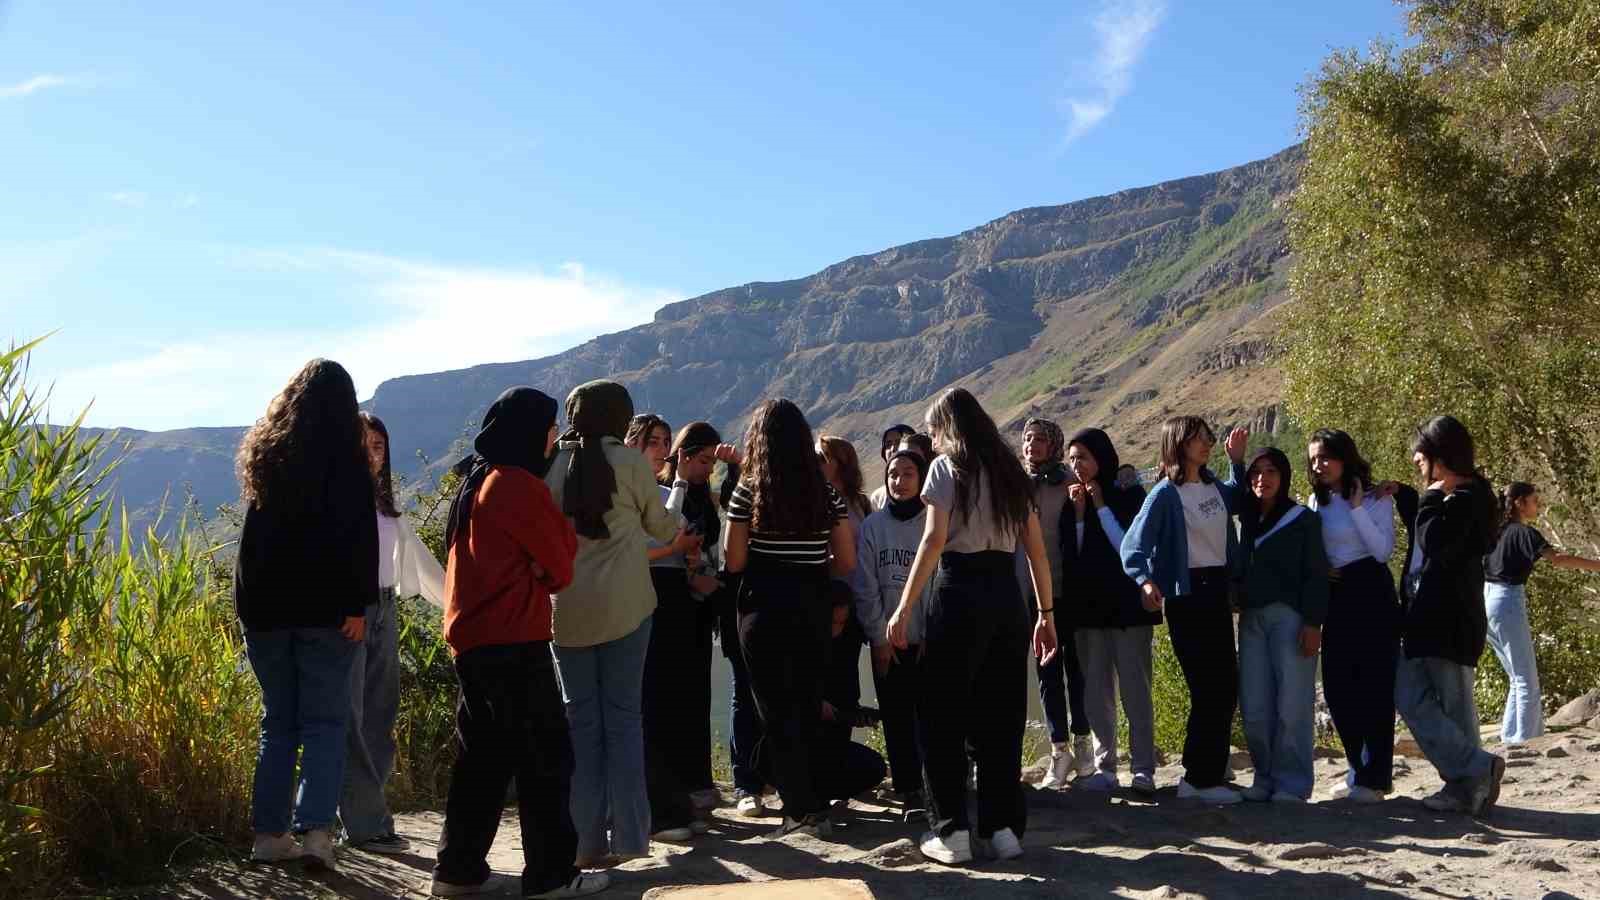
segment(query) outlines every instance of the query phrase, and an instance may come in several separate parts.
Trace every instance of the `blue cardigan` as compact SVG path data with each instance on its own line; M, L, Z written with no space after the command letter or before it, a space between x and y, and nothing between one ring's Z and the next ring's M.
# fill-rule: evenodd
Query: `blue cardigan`
M1183 504L1176 487L1170 480L1164 479L1151 490L1138 514L1126 532L1121 545L1121 556L1125 571L1140 585L1153 580L1166 598L1189 595L1191 589L1189 577L1188 550ZM1227 529L1227 566L1231 574L1238 571L1240 557L1237 534L1230 517L1237 514L1245 479L1245 468L1242 463L1232 463L1229 481L1213 480L1230 518Z

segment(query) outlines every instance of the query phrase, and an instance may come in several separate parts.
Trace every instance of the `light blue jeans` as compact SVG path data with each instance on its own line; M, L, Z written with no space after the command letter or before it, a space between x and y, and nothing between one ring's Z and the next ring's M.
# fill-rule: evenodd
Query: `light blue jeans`
M1314 782L1313 765L1316 658L1301 655L1299 641L1303 619L1298 611L1284 604L1278 603L1244 610L1239 621L1240 705L1248 747L1255 768L1254 785L1309 800Z
M1478 719L1473 692L1476 670L1439 657L1407 658L1402 654L1397 670L1395 694L1396 707L1424 754L1447 783L1485 777L1491 773L1493 757L1481 748Z
M253 829L256 834L277 834L329 828L334 823L345 761L351 666L357 644L346 639L337 627L246 630L246 654L261 688L263 708L252 799ZM296 756L299 760L299 780L296 788Z
M1544 734L1539 678L1527 611L1525 586L1485 583L1485 603L1488 627L1487 639L1509 680L1509 691L1502 719L1501 736L1506 744L1521 743Z
M645 777L642 714L642 682L653 619L648 618L632 633L614 641L590 647L554 647L575 759L571 788L571 813L578 837L577 853L581 857L648 854L651 816Z
M379 603L367 606L365 639L356 649L350 673L350 716L347 740L347 755L339 812L348 842L355 845L394 832L394 821L387 804L384 790L393 770L396 753L394 730L400 702L397 611L393 588L381 589Z

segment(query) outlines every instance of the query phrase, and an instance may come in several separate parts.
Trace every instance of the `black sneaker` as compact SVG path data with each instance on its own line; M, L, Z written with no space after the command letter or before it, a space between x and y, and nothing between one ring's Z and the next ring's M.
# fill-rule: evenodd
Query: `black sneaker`
M826 815L816 814L811 814L797 820L786 816L783 823L780 827L769 834L769 839L777 840L798 834L824 838L832 837L832 825L830 820Z
M355 849L371 853L390 855L397 855L409 852L412 848L411 843L405 838L393 832L372 838L359 844L355 845Z

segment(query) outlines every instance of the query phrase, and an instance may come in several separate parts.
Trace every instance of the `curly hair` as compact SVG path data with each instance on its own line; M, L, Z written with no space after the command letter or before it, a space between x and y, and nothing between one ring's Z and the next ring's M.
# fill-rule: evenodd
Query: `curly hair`
M822 435L817 439L819 456L835 464L838 480L843 488L842 495L847 505L853 506L863 517L872 514L871 501L863 491L864 477L860 467L858 455L853 445L846 439L832 435Z
M816 454L812 430L798 406L788 399L766 400L755 412L745 435L746 462L740 481L752 495L752 530L766 533L811 534L828 531L832 525L828 503L828 488Z
M236 470L244 501L260 509L272 504L304 512L323 497L323 487L333 479L358 476L371 482L354 384L348 372L336 362L316 358L305 365L270 403L265 415L247 432L236 455Z
M1017 457L1006 444L993 420L973 395L964 388L954 388L945 392L929 409L926 417L930 431L936 434L954 470L955 482L954 514L959 510L964 516L983 501L982 493L985 486L989 489L988 503L992 519L1005 532L1021 538L1030 514L1035 510L1033 484Z

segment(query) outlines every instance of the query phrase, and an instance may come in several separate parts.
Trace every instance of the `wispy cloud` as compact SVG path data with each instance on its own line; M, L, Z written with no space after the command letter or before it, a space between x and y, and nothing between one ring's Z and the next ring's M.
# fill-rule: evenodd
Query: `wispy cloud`
M1073 92L1063 102L1068 121L1064 142L1071 143L1090 131L1108 116L1131 88L1133 71L1146 49L1150 39L1165 19L1166 7L1164 0L1114 0L1105 5L1092 21L1096 47L1093 57L1076 80Z
M107 199L116 204L137 209L144 207L149 199L149 193L142 191L125 190L110 193L106 195Z
M450 265L332 249L242 252L234 261L255 268L328 281L328 303L370 324L344 328L285 328L281 330L192 334L109 362L62 372L55 377L54 410L58 419L94 400L90 423L152 429L251 422L292 373L311 357L321 356L341 361L351 372L364 399L383 381L397 376L542 357L565 350L595 336L646 322L657 308L682 296L677 293L629 284L572 262L549 271Z
M0 85L0 99L10 99L26 97L42 91L54 88L87 84L91 80L85 76L72 76L49 74L40 74L16 83Z

